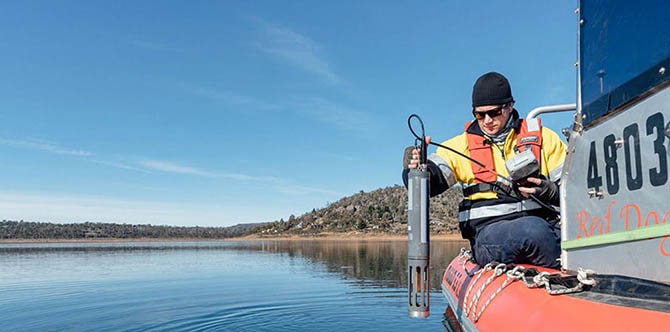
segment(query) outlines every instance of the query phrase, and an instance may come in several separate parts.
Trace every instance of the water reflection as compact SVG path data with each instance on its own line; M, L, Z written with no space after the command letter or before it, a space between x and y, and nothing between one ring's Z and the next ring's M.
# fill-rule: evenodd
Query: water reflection
M401 288L406 286L407 282L406 270L407 266L407 246L405 241L366 241L309 240L305 241L268 241L250 242L242 244L245 249L284 254L290 256L301 256L315 263L323 265L329 272L340 273L343 277L373 286ZM469 246L467 241L453 240L443 240L439 241L431 241L431 256L430 260L431 276L431 287L439 290L441 275L448 263L459 253L461 248Z
M261 241L82 243L0 244L0 326L9 331L119 330L138 331L186 331L209 330L234 331L325 331L434 330L441 325L441 313L447 303L439 294L440 276L446 265L467 243L459 241L435 241L431 243L431 270L433 314L426 320L411 320L407 317L406 282L407 247L405 241L343 241L308 240L304 241Z
M120 254L147 253L154 251L164 253L179 251L247 251L269 253L284 255L288 257L303 258L312 264L325 267L329 272L338 274L351 281L374 286L400 288L405 287L407 280L406 272L407 264L407 242L395 240L386 241L376 240L296 240L292 241L278 240L263 240L261 241L223 241L201 242L123 242L101 243L36 243L0 244L0 255L25 255L50 259L59 254L68 255L72 253L82 254L91 253L116 255ZM431 245L431 287L439 290L441 274L450 260L458 254L461 248L469 246L467 241L453 240L432 240Z

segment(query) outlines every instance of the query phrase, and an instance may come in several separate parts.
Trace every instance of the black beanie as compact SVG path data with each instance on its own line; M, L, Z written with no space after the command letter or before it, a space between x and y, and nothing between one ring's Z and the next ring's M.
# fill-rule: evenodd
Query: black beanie
M473 86L472 97L472 107L487 105L500 105L514 101L513 100L511 89L508 80L503 75L496 72L489 72L479 77Z

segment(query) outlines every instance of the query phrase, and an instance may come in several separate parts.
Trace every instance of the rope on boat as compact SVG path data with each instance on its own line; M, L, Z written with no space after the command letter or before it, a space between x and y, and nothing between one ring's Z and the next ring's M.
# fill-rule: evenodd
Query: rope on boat
M485 272L489 271L492 269L492 265L493 264L489 263L475 273L475 277L469 284L464 297L464 312L466 316L466 318L469 314L470 309L474 303L478 302L478 298L477 300L472 302L468 305L468 297L473 287L484 273ZM483 290L483 286L482 288L479 290Z
M596 281L592 276L594 272L590 270L579 269L577 275L565 277L557 273L553 274L546 272L540 272L534 268L526 268L522 266L511 264L488 263L473 274L474 278L469 284L463 299L463 312L466 317L470 317L473 322L477 322L486 308L499 293L507 286L515 281L520 280L529 288L543 288L551 295L559 295L578 292L582 291L584 286L591 286L595 285ZM505 273L506 278L494 292L489 297L477 311L477 307L483 293L488 286L497 278ZM474 286L484 274L490 271L493 271L489 277L480 285L469 303L468 299L473 290ZM471 254L466 250L462 249L459 258L463 265L472 258Z
M595 271L588 269L586 269L578 268L577 274L577 278L582 284L590 286L594 286L596 284L596 280L590 276L596 273L595 272Z

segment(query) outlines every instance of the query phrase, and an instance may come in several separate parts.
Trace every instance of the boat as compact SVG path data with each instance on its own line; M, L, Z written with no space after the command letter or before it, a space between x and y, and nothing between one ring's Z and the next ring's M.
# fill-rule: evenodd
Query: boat
M670 326L670 286L660 282L621 275L602 275L586 270L579 270L575 275L556 270L524 264L488 264L482 267L472 261L468 251L464 249L448 266L444 272L441 285L448 304L443 317L443 325L449 331L664 331Z
M540 107L530 112L526 118L533 118L548 112L570 111L572 125L564 130L569 149L561 176L561 270L556 270L524 264L489 264L480 267L472 259L470 252L465 249L445 268L441 282L442 293L448 302L443 321L446 329L456 331L666 331L670 329L670 186L668 182L668 161L670 154L670 22L670 6L661 1L581 0L576 11L578 31L577 94L575 103ZM430 296L425 293L426 276L429 264L418 255L409 256L409 316L425 318ZM415 244L411 228L409 253L428 253L428 247ZM421 239L427 243L428 237L422 233Z

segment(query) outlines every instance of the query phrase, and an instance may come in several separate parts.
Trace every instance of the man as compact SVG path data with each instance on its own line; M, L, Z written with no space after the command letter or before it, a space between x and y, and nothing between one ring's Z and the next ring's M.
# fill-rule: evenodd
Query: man
M540 126L539 119L527 121L518 117L508 80L500 73L490 72L478 78L473 87L472 102L474 121L466 123L463 133L440 144L460 153L470 156L475 162L441 146L428 159L431 196L439 194L459 182L462 186L464 198L459 205L459 225L463 237L470 240L474 258L481 266L493 261L503 263L526 263L560 269L560 225L555 207L559 205L558 183L566 153L566 147L555 132ZM539 174L514 184L507 181L509 173L504 162L529 148L539 164ZM408 148L408 163L402 173L406 185L409 169L418 167L420 152L419 148Z

